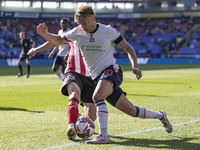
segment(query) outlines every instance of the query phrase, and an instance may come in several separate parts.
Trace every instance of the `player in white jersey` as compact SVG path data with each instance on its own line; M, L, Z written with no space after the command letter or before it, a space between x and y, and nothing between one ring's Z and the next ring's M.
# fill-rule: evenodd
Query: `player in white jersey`
M58 77L59 77L62 82L64 77L64 76L63 72L64 74L65 67L64 58L67 54L69 50L69 46L68 44L64 44L62 45L56 46L51 52L48 57L50 60L53 56L54 54L58 49L58 52L55 59L54 58L54 62L52 66L52 71L54 71ZM68 25L69 21L69 18L62 18L60 21L60 25L61 29L59 30L58 35L62 35L62 34L67 32L68 31L69 31ZM61 66L62 66L62 71L58 68Z
M37 32L51 43L58 45L69 42L73 40L77 40L78 44L80 45L84 60L89 69L91 76L96 84L95 90L93 94L93 100L95 103L97 111L97 115L100 131L99 129L99 134L96 138L92 140L86 141L86 143L91 144L105 144L111 142L107 132L107 128L108 112L106 104L104 100L105 99L112 105L118 109L129 115L134 117L145 118L159 119L162 123L165 128L166 132L171 133L172 131L172 126L169 122L164 111L160 111L158 112L147 109L143 107L135 106L128 100L122 90L119 86L123 80L122 71L118 65L117 65L113 55L114 51L114 46L116 45L123 49L127 52L132 65L132 70L138 80L142 77L142 73L138 67L136 54L132 46L121 36L119 32L114 29L110 26L102 25L96 22L95 12L90 5L81 5L76 11L74 17L74 21L80 25L76 27L68 32L63 36L59 36L48 32L48 28L44 23L37 26Z
M75 135L76 135L74 126L76 121L78 117L78 107L79 101L82 106L84 106L84 114L81 116L91 118L94 122L96 119L96 108L92 99L92 97L95 87L95 85L89 74L88 69L83 60L81 53L80 48L76 41L74 41L69 43L69 50L67 62L67 66L65 70L65 77L63 80L63 84L61 90L62 94L68 96L69 96L69 100L67 112L68 116L68 126L67 133L68 139L73 140L75 140ZM30 55L30 58L34 56L37 52L44 51L45 51L51 48L48 46L56 46L47 42L42 45L33 49L29 50L28 55Z

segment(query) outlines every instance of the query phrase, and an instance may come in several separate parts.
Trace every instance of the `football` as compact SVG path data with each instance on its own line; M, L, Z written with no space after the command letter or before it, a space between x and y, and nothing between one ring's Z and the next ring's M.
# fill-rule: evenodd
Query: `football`
M75 124L75 130L78 137L86 139L87 138L91 137L93 134L95 130L95 125L93 121L89 118L88 117L84 117L82 118L78 118L78 119Z

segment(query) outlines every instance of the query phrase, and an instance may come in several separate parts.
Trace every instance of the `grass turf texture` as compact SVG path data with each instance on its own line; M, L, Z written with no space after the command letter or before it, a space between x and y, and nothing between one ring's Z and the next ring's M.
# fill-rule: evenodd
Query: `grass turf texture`
M67 115L66 111L68 102L68 97L63 96L59 91L61 84L60 80L51 71L51 66L32 66L31 76L28 79L24 76L20 78L15 78L18 71L17 67L0 67L0 144L0 149L18 150L39 149L56 146L60 146L59 149L103 149L119 150L136 149L147 149L151 150L158 149L188 149L192 150L199 149L200 145L200 121L188 124L182 124L180 123L196 120L200 120L200 69L199 64L188 64L180 65L172 64L168 65L142 65L140 67L143 72L143 78L137 81L132 73L129 65L122 65L124 72L124 80L121 86L127 93L128 99L134 104L138 106L145 106L146 108L158 111L165 110L171 123L175 125L171 134L166 133L163 129L154 130L145 132L144 130L162 126L158 120L150 119L140 119L131 117L121 112L107 104L109 112L108 129L108 134L114 136L112 139L113 143L106 145L98 145L76 144L72 141L68 140L66 135L67 123ZM92 138L95 137L99 130L97 121L95 121L96 127L96 131ZM83 108L79 107L80 113L83 113ZM76 143L82 141L78 137ZM133 132L136 133L123 135L123 134ZM27 70L24 66L24 72ZM137 133L137 131L143 131Z

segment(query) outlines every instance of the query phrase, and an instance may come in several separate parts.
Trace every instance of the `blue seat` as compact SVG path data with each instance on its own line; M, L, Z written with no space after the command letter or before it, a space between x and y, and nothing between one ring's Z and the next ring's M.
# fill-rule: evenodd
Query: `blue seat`
M0 46L2 50L4 49L5 50L9 49L4 46L6 45L1 44Z
M143 49L145 48L141 45L139 44L133 44L131 46L136 50L134 51L138 52Z
M161 48L161 46L159 45L153 45L150 49L152 54L160 54Z
M196 48L184 47L185 48L181 48L179 52L181 54L197 54L199 50L200 49Z

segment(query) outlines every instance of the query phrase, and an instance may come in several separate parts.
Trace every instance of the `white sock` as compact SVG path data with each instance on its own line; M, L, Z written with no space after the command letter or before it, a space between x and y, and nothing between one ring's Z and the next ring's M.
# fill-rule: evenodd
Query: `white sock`
M97 117L100 130L99 129L99 134L103 136L107 136L106 137L108 136L107 129L108 113L107 107L105 102L104 100L100 100L95 103L97 110Z
M161 119L163 116L163 114L159 112L154 111L146 109L146 108L138 106L136 106L137 111L140 111L138 112L137 112L137 116L135 117L144 118L154 118Z
M61 69L59 69L55 71L56 75L60 78L61 81L63 81L64 75L60 70Z

